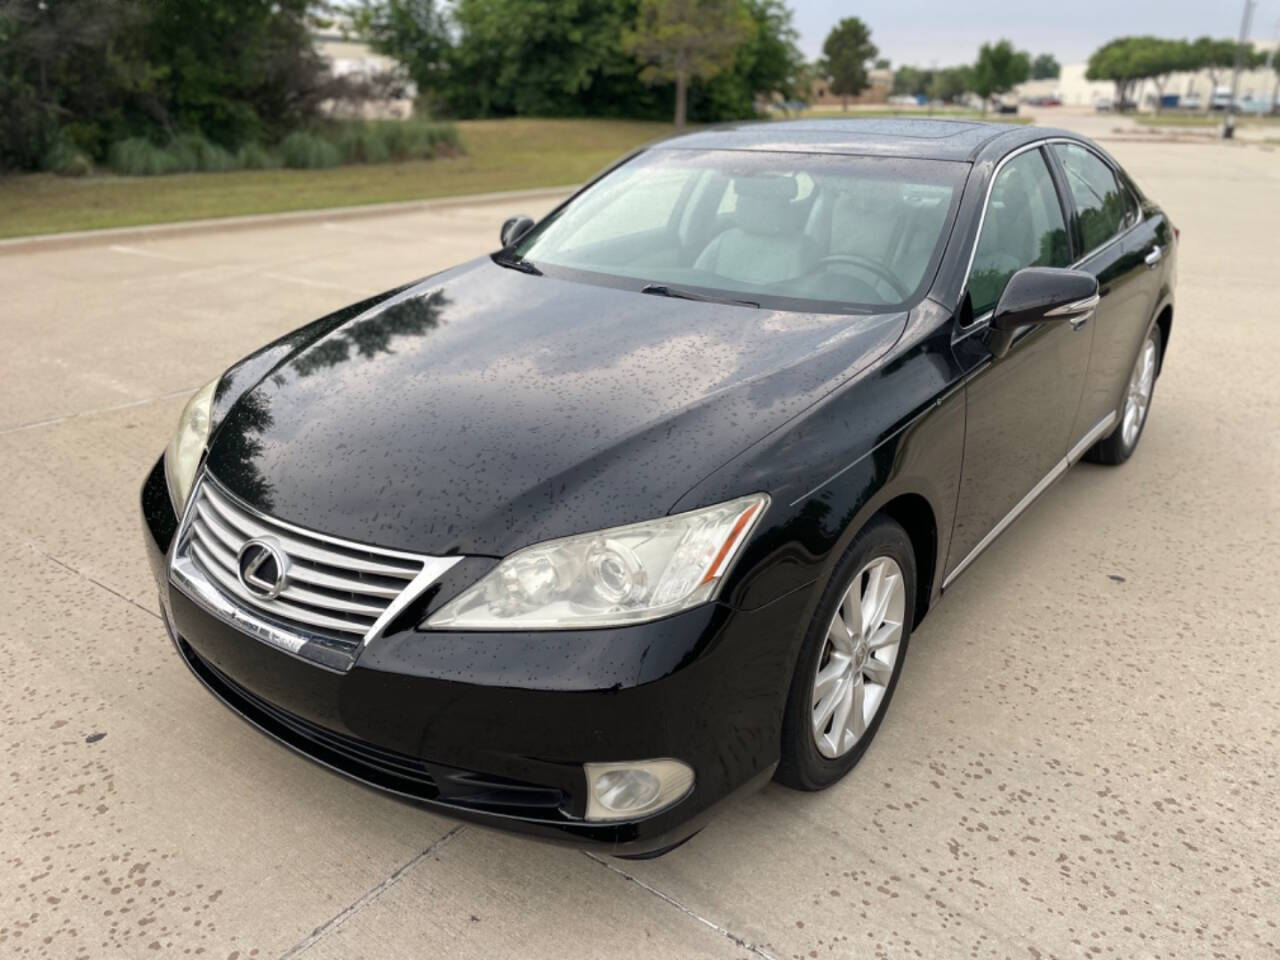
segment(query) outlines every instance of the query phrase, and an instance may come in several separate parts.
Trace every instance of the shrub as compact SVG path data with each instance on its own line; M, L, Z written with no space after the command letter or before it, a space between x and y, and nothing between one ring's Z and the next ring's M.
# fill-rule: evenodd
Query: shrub
M311 133L303 131L296 131L287 136L279 146L285 167L301 169L318 169L336 166L342 162L342 153L335 144Z
M61 176L83 176L92 172L92 162L89 156L68 139L59 137L53 144L44 157L43 165L46 170Z
M242 168L254 170L279 168L283 162L279 154L267 148L256 142L250 142L241 147L236 158Z
M240 164L237 157L222 147L212 143L199 133L187 133L176 136L170 144L170 149L178 159L179 168L183 170L210 172L223 172L239 168Z
M341 130L338 141L345 163L377 163L386 162L390 156L385 140L376 126L360 123L346 126Z
M114 143L109 150L108 164L115 173L130 176L151 176L179 172L182 168L180 159L173 151L157 146L145 137L134 137Z

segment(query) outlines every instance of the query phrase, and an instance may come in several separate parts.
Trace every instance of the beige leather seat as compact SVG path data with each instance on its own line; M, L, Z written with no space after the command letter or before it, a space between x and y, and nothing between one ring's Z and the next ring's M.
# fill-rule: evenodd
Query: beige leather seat
M817 260L816 244L804 234L791 206L797 188L795 179L778 175L735 176L732 184L738 200L732 216L733 225L716 237L698 257L694 266L729 279L756 284L768 284L796 278L805 275Z

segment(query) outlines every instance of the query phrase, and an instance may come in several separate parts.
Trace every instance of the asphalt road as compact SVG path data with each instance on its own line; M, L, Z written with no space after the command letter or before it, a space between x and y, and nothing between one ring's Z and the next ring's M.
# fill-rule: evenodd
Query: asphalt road
M879 738L853 776L823 795L801 795L776 786L728 807L696 840L657 862L617 862L459 825L372 794L288 753L231 715L191 678L167 643L141 548L135 495L191 390L251 348L327 310L493 247L499 222L511 212L539 213L550 201L464 205L364 219L100 243L0 255L0 601L0 955L8 957L571 957L1266 957L1280 954L1280 333L1280 153L1247 146L1115 142L1109 145L1182 229L1181 276L1171 349L1139 454L1122 469L1080 465L1046 495L949 592L917 633L897 697Z

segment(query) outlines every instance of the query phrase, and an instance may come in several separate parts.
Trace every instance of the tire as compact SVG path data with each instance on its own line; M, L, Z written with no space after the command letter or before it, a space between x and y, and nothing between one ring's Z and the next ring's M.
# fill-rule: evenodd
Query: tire
M887 517L876 517L858 534L841 559L819 603L802 644L783 717L781 757L774 779L794 789L813 791L826 788L841 779L857 764L874 738L887 711L904 664L913 621L917 585L914 549L904 529ZM847 596L869 594L874 580L883 592L875 595L885 603L883 622L866 616L863 602L855 606L861 631L839 630L836 619L846 626L855 607L843 604ZM862 730L858 733L855 708L861 686ZM819 669L825 672L826 695L818 696ZM837 728L846 701L849 722ZM820 710L831 715L819 729ZM848 684L849 692L846 698L841 684ZM831 637L845 644L839 650ZM833 675L846 678L832 683ZM875 699L868 717L868 702ZM861 643L868 638L872 650ZM833 706L828 697L839 697Z
M1162 334L1158 325L1153 325L1137 355L1125 392L1124 403L1120 411L1120 422L1109 436L1097 442L1084 456L1086 461L1106 465L1118 465L1127 461L1136 449L1145 428L1154 396L1155 383L1160 369ZM1145 400L1143 392L1144 379L1149 374L1150 380L1145 382ZM1138 419L1130 425L1131 412Z

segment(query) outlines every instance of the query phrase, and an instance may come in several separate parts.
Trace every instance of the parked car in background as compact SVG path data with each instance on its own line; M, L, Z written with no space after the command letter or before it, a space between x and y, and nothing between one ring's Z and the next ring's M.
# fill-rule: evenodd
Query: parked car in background
M1239 114L1259 116L1270 114L1274 109L1273 104L1265 100L1249 96L1242 98L1238 98L1235 103L1235 112Z
M1120 465L1136 452L1173 325L1177 230L1101 147L1068 131L920 118L771 122L697 131L636 151L536 222L515 216L502 227L499 251L342 309L256 351L198 390L141 490L145 540L171 642L197 679L239 715L290 748L362 783L456 817L623 856L654 856L691 837L724 799L775 779L803 791L830 787L859 763L885 718L916 626L991 543L1080 458ZM1112 495L1099 476L1090 495ZM967 708L944 699L933 712Z
M1213 111L1225 111L1232 105L1232 93L1230 87L1223 86L1215 89L1210 102L1210 109Z
M1178 104L1179 108L1186 111L1199 111L1203 109L1203 102L1199 95L1193 93L1181 97Z

